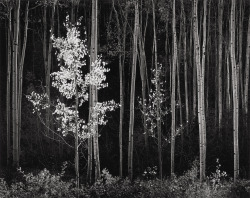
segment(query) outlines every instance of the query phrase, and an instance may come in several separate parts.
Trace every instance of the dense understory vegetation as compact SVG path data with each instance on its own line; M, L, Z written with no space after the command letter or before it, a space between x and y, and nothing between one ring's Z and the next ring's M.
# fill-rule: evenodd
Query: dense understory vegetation
M62 169L60 173L53 173L46 169L41 170L40 172L32 173L26 173L20 169L15 172L11 172L12 176L12 180L7 182L4 178L0 178L0 197L26 198L31 197L41 198L50 197L86 197L130 197L128 198L139 197L147 198L156 197L185 197L189 198L200 197L226 197L224 198L246 197L250 197L250 185L248 180L239 180L234 184L231 178L227 174L226 172L220 170L221 166L217 160L216 171L209 176L206 181L201 184L198 177L199 175L199 165L198 161L194 161L191 168L181 176L174 176L171 178L166 178L162 181L156 178L157 171L157 167L148 167L140 177L131 182L128 178L113 177L106 168L102 170L101 178L93 184L84 184L77 190L74 179L70 179L67 175L67 163L63 164Z

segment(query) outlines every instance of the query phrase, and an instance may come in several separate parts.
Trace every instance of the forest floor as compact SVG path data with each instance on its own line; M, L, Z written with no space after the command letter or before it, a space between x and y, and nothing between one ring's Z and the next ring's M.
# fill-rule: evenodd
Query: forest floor
M47 197L51 198L62 197L68 198L79 197L87 198L94 197L114 198L119 197L134 198L138 197L143 198L162 198L160 197L181 198L211 198L221 197L228 198L250 198L250 181L246 180L238 180L236 183L223 172L218 169L204 182L200 183L198 176L199 176L199 168L195 163L192 168L186 172L181 176L174 176L171 178L166 178L161 181L156 177L156 172L152 171L145 171L141 177L131 182L128 178L121 178L112 176L107 169L103 169L100 179L93 184L92 185L84 184L77 188L74 179L70 179L66 176L64 167L60 173L53 173L46 169L39 171L24 173L21 169L15 172L8 172L8 169L0 171L0 198L40 198ZM7 177L11 175L11 179Z

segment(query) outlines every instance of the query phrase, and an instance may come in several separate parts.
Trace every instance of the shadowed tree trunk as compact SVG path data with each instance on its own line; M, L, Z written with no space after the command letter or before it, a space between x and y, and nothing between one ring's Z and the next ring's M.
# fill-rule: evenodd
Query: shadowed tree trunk
M13 139L13 166L15 167L19 166L19 142L18 119L19 121L18 114L18 59L19 39L20 19L20 0L17 0L14 6L14 35L13 46L12 59L13 57L12 64L12 111Z
M138 51L137 47L138 43L139 25L139 15L138 0L137 0L133 3L135 3L135 20L134 24L133 43L133 57L131 79L131 83L130 102L130 114L129 129L129 133L128 152L128 171L129 179L132 180L133 178L133 145L134 125L134 112L135 92L135 87L136 71L136 67Z
M171 123L171 175L172 177L174 173L175 159L174 161L175 155L175 144L176 126L176 115L175 117L176 111L176 73L177 55L177 44L176 25L175 6L175 0L173 0L173 9L172 7L173 13L172 23L173 39L173 49L172 68L172 79L171 83L172 87L171 94L171 110L172 114Z

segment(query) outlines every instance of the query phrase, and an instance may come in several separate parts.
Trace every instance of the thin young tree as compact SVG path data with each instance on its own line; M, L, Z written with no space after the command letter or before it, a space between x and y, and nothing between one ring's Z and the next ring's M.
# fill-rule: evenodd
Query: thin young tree
M198 20L197 13L198 1L194 0L193 9L193 21L194 19L193 26L194 41L195 51L195 59L197 76L197 80L198 102L198 111L199 133L200 155L200 179L201 183L205 178L206 162L206 127L205 108L205 104L204 99L205 101L204 92L204 82L205 64L206 42L206 27L207 5L207 0L204 1L204 5L203 26L203 39L202 50L200 48L200 44L198 28ZM202 51L202 58L201 60L200 53Z
M7 90L6 97L6 121L7 127L6 125L7 135L7 166L11 165L10 164L11 144L10 137L11 139L11 108L10 103L11 99L10 95L11 83L11 73L12 55L12 40L11 36L12 32L12 15L11 13L12 7L9 1L8 4L8 19L7 38L7 48L8 52L7 59L8 63L7 68L7 79L6 92Z
M138 47L137 49L138 44L139 26L139 11L138 0L136 0L134 1L135 11L135 20L134 24L133 43L133 54L131 80L130 102L130 112L129 129L129 133L128 152L128 171L129 179L132 180L133 178L133 145L134 125L134 113L135 93L135 87L136 71L136 67L138 52Z
M162 145L161 136L162 138L161 129L161 117L160 102L162 101L157 100L157 106L156 104L157 111L156 109L157 123L157 130L158 148L158 155L159 173L159 177L161 181L162 179ZM157 55L158 57L157 48L157 43L156 28L155 19L156 21L155 12L155 2L156 1L152 0L152 4L153 22L153 29L154 35L153 39L154 51L154 63L156 72L158 72L158 66ZM159 95L160 89L160 79L158 79L159 75L156 74L156 94Z
M18 55L19 41L20 21L20 0L17 0L14 5L14 20L13 18L14 24L14 30L12 59L12 120L13 140L13 166L15 167L19 166L19 141L18 120Z
M223 18L223 0L219 0L218 13L218 25L219 33L218 31L219 36L218 50L219 54L217 55L219 56L218 59L218 79L218 103L219 121L219 127L220 133L219 135L221 136L222 112L222 106L223 108L222 99L222 57L223 49L222 42L223 36L222 32Z
M53 38L53 46L58 50L57 55L57 60L60 61L60 65L59 71L51 74L52 80L52 86L59 90L60 94L66 99L71 101L69 106L67 101L63 102L58 99L54 104L56 105L48 104L47 101L48 96L46 93L40 94L33 92L27 97L32 103L34 107L33 109L41 119L41 110L49 108L54 111L52 112L59 122L59 126L57 130L65 136L72 133L74 138L75 158L76 186L79 187L79 148L82 142L91 136L97 135L95 130L97 125L104 125L107 123L106 116L106 111L113 111L117 106L114 101L98 102L92 107L94 115L89 115L94 118L98 118L98 120L90 119L89 123L84 121L86 120L80 118L79 111L79 107L81 107L84 102L88 101L88 97L89 95L87 91L89 86L95 86L97 90L108 86L104 82L106 78L105 72L110 71L104 67L106 65L99 58L91 64L95 65L91 71L84 76L82 72L82 67L86 66L86 61L85 59L88 51L84 41L80 40L80 32L77 27L69 22L69 17L67 17L65 25L67 30L67 38ZM54 133L56 133L50 128L49 130ZM76 25L80 25L79 20ZM47 125L44 121L43 124ZM61 65L61 60L63 61Z
M176 74L177 56L177 42L176 23L175 2L175 0L173 0L172 10L173 10L172 26L173 38L173 50L172 66L172 70L171 93L171 110L172 114L171 123L171 177L174 173L175 157L175 145L176 127L176 85Z
M234 147L234 181L235 183L239 175L239 148L238 141L239 113L239 94L238 77L237 72L238 74L238 68L236 64L235 45L235 29L236 31L235 24L235 15L236 0L232 0L231 6L230 19L230 53L232 72L232 78L233 98L233 127Z

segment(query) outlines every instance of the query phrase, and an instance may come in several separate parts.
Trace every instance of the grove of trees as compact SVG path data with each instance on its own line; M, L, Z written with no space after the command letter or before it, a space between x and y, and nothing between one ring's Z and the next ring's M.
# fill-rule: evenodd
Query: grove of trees
M238 178L250 178L250 169L249 96L250 32L250 1L246 0L106 0L0 0L0 169L23 167L29 169L49 168L56 171L64 161L69 161L69 168L76 176L77 186L84 181L92 183L100 178L102 169L107 168L112 174L132 180L141 176L148 167L157 167L157 177L161 180L168 176L172 178L187 171L195 160L199 159L199 179L202 183L215 169L218 158L223 168L236 182Z

